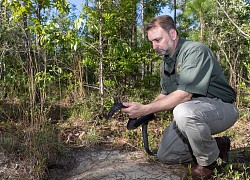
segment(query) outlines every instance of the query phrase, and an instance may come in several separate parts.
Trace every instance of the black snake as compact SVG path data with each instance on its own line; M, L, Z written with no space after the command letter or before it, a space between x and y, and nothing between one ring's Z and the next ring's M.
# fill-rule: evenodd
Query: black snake
M147 130L148 122L154 119L155 117L156 116L152 113L141 117L137 119L138 118L129 118L129 120L127 124L127 128L128 130L132 130L135 129L141 125L142 125L142 132L144 148L147 153L151 156L156 156L156 153L152 152L149 147L148 140L148 135ZM107 120L111 118L112 117L114 113L122 108L128 108L121 103L118 103L114 105L110 110L107 117L106 118Z

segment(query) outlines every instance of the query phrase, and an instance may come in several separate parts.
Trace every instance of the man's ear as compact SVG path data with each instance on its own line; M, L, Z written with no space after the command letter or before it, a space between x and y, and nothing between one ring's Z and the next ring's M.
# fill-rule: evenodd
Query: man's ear
M176 40L177 38L177 33L175 29L170 29L169 34L172 40Z

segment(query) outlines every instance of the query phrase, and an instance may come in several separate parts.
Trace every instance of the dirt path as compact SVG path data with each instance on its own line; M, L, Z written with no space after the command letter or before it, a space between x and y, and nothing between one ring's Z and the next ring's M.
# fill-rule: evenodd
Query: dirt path
M167 165L163 164L158 161L148 161L144 153L140 151L135 151L131 152L119 150L100 150L92 149L87 151L79 149L74 153L75 161L73 166L76 166L68 171L65 169L57 167L49 170L49 179L58 180L84 180L115 179L129 179L127 180L135 179L139 179L176 180L180 180L186 169L183 165Z
M76 149L70 149L63 158L59 158L59 160L51 163L48 168L46 180L102 180L132 180L136 179L161 180L182 180L183 175L187 172L187 165L169 165L163 164L158 161L151 158L147 158L145 153L141 150L132 151L117 149L102 149L98 148L94 149L78 148ZM3 153L0 152L0 179L16 180L17 179L38 179L36 178L32 178L32 168L24 162L18 161L12 161L6 157ZM250 174L250 165L249 156L244 156L244 154L250 152L248 148L237 149L231 150L230 155L232 161L234 158L233 166L233 170L237 170L240 173L245 173Z

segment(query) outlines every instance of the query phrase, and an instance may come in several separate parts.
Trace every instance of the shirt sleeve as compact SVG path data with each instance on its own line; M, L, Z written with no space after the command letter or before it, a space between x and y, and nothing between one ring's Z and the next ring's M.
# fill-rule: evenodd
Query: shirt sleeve
M208 89L209 84L211 77L212 72L214 63L213 60L213 55L211 51L204 45L199 46L191 48L186 54L184 58L179 78L179 84L177 88L179 90L181 90L195 94L198 94L206 96Z

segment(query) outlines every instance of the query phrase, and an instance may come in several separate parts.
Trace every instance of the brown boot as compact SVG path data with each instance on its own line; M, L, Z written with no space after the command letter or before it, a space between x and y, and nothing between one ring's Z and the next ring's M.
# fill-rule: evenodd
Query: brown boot
M214 174L213 171L208 168L198 165L196 165L193 167L192 168L191 174L192 180L202 180L200 179L206 180L210 178Z
M218 165L216 161L210 165L208 166L194 165L189 173L185 175L184 179L186 180L190 179L191 176L192 178L192 180L207 180L211 178L214 175L214 171L216 168L218 172L222 172L221 171L224 166L228 161L228 153L230 149L230 140L228 137L224 136L222 137L216 137L215 139L217 143L220 152L219 157L220 158L221 158L223 162L223 164Z
M216 169L218 169L216 170L220 172L221 170L221 166L217 165L217 164L216 160L215 162L208 166L194 165L191 170L192 171L187 174L189 175L186 175L184 179L187 180L191 178L192 176L192 180L207 180L211 178L214 174L214 170Z
M230 139L228 137L224 136L222 137L215 137L215 139L217 142L218 147L220 151L219 157L222 159L223 163L226 163L224 164L228 163L228 157L229 157L228 153L230 150Z

